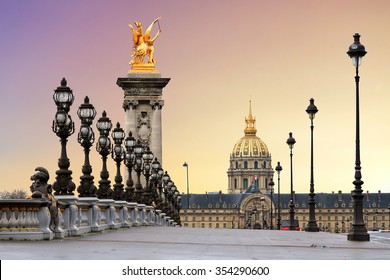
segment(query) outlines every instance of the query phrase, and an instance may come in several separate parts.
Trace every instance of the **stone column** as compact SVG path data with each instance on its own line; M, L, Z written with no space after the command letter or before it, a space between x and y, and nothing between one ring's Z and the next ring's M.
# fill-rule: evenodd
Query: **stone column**
M161 114L161 110L164 104L164 100L152 100L151 99L150 104L153 110L152 115L152 120L151 124L152 128L152 132L150 142L150 148L154 155L162 165L162 152L161 141L162 137Z
M136 109L139 103L138 100L134 100L125 97L125 99L123 103L123 107L125 111L125 126L124 128L126 136L127 137L129 133L130 130L134 136L136 132Z
M171 78L161 78L161 74L158 72L132 72L134 71L128 73L128 77L118 78L116 84L124 90L124 101L123 106L126 111L125 120L125 130L127 135L130 130L137 141L140 140L143 144L148 145L153 153L161 163L162 161L162 134L161 111L164 103L161 99L163 88L167 85Z

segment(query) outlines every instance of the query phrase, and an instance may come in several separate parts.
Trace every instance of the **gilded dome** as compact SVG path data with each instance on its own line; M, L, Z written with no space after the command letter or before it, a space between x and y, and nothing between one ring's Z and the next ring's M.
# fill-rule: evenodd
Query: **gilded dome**
M270 156L267 145L258 137L256 135L257 129L256 131L255 125L256 119L252 116L251 103L250 101L249 115L245 120L246 126L244 130L245 136L240 139L234 146L232 156L235 157L268 157Z

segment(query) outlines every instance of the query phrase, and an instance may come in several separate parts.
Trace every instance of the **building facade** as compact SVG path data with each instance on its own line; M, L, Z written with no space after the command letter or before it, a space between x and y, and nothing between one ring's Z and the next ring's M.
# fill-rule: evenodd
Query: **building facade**
M253 185L253 190L239 194L210 193L202 194L190 194L190 208L187 207L187 203L182 203L181 216L182 225L185 227L202 228L227 228L231 229L240 228L257 228L264 229L277 228L278 208L278 194L262 193ZM353 221L353 200L350 193L343 193L340 191L336 193L318 193L316 196L316 217L317 223L321 231L338 232L348 232L352 225ZM379 191L375 193L366 192L363 205L364 211L364 220L368 230L390 229L390 193L382 193ZM297 219L302 230L306 227L309 219L309 195L301 193L299 194L294 194L295 214L295 219ZM281 220L289 220L289 209L290 194L280 194L280 216ZM187 195L183 195L182 201L187 201ZM254 209L257 209L256 213L251 215Z
M251 101L249 107L249 115L245 119L245 123L244 136L236 143L230 156L230 164L227 172L228 176L228 193L241 193L246 191L253 180L262 192L267 192L269 186L268 184L273 176L274 171L272 167L272 159L267 146L260 138L256 136L257 131L255 125L256 119L252 114Z
M255 118L252 114L251 104L250 102L249 113L245 120L244 136L234 146L230 159L228 173L228 188L227 193L218 192L212 193L183 195L180 215L183 227L204 228L223 228L236 229L251 228L264 229L277 228L279 215L281 220L289 220L289 210L290 194L274 194L268 185L274 173L272 166L271 154L266 144L256 135ZM339 191L335 193L316 193L316 205L315 209L317 224L321 231L336 232L349 232L353 222L353 200L351 194ZM390 229L390 193L382 193L378 190L377 194L366 192L363 205L364 209L364 220L368 230ZM294 194L295 216L301 229L305 229L309 220L309 194Z

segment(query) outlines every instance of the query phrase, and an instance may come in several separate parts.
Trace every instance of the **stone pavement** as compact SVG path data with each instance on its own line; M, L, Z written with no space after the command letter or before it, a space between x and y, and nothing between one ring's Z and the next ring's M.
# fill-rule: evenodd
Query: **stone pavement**
M102 233L97 233L51 241L0 241L0 260L7 260L390 260L390 233L371 233L371 242L360 242L348 241L345 234L334 234L322 232L317 233L285 231L216 229L157 227L139 227L136 228L113 230Z

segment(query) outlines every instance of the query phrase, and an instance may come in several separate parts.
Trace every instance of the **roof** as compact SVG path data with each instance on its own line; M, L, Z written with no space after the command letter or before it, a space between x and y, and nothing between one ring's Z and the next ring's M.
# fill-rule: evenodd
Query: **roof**
M219 208L223 209L238 208L245 197L255 194L249 191L244 193L236 194L213 193L205 194L189 194L189 202L190 208L206 209ZM353 208L353 199L350 193L319 193L315 195L316 208ZM390 193L364 193L363 208L388 208L390 204ZM295 204L295 208L305 209L309 209L309 197L308 193L302 193L298 194L294 194ZM290 194L280 194L281 206L282 209L288 209L291 196ZM187 193L182 195L181 205L182 209L188 209ZM273 200L275 205L277 205L278 194L273 193ZM271 196L267 192L264 196Z

